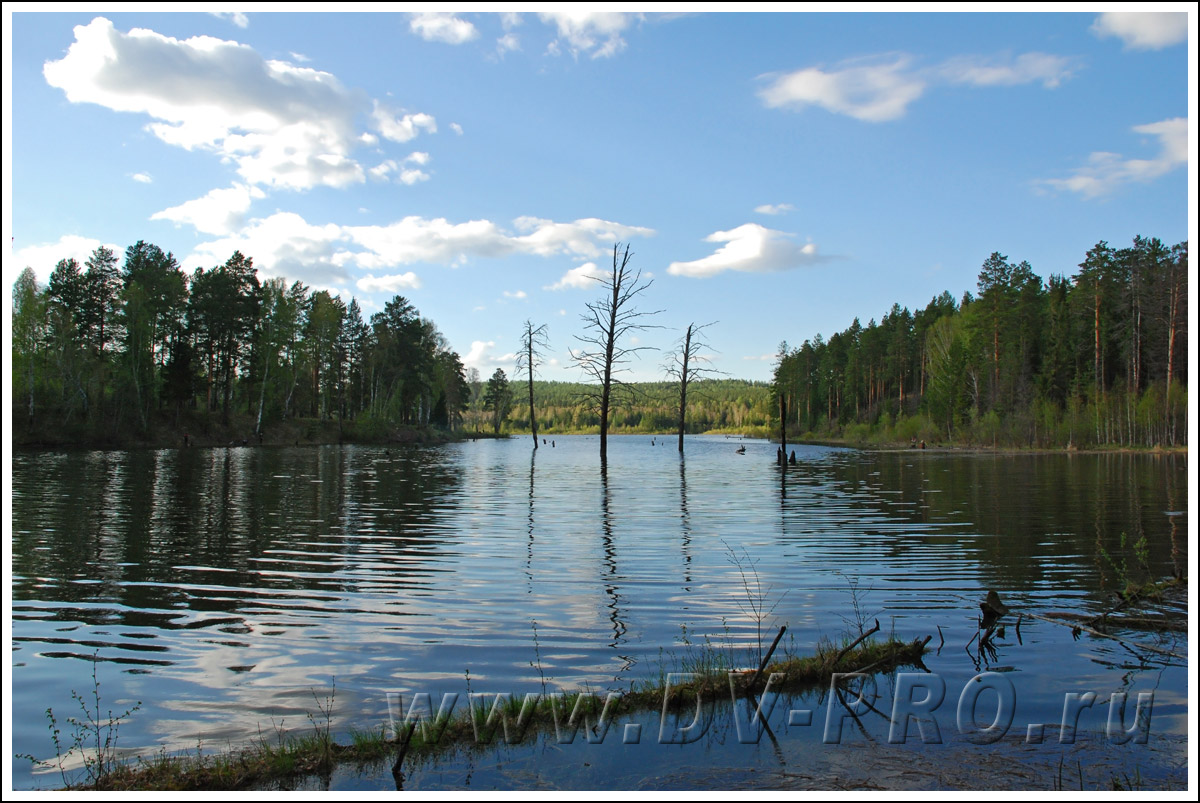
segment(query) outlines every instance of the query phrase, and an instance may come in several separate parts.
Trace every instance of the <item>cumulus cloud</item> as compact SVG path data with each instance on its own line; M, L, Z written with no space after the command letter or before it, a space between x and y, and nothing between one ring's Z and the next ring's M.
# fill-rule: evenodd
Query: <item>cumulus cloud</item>
M505 298L518 300L527 298L526 291L518 290L516 291L503 291L502 294Z
M394 111L374 100L374 108L372 114L372 122L377 131L388 140L401 143L407 142L415 138L422 129L429 133L436 133L437 129L435 117L424 113L405 113L401 111Z
M458 266L473 258L500 258L511 255L556 256L582 256L603 251L599 243L612 243L608 229L651 231L592 219L565 224L542 220L537 228L519 234L507 230L488 220L474 220L461 223L410 216L386 225L358 226L312 225L298 214L279 212L265 218L253 219L240 230L200 244L184 261L185 268L206 267L224 262L235 249L252 257L264 276L283 276L326 287L345 284L353 278L360 280L359 288L385 289L417 278L394 270L397 266L418 263ZM591 239L559 238L562 229L592 232ZM191 217L201 218L202 205L196 203L187 210ZM539 236L539 228L550 232L555 236ZM185 218L182 210L175 217Z
M1097 17L1090 29L1097 36L1102 38L1115 36L1122 40L1126 49L1160 49L1185 42L1188 34L1187 13L1171 12L1106 12Z
M987 58L972 56L955 57L932 67L918 67L911 56L904 54L881 55L842 63L831 69L813 67L767 77L771 82L757 94L768 108L783 108L799 111L813 105L867 122L884 122L902 118L909 106L937 85L1010 86L1040 82L1045 88L1054 88L1073 74L1074 62L1068 58L1036 52Z
M491 352L495 347L495 341L477 341L472 341L471 346L467 353L461 360L466 369L475 368L486 382L497 367L506 369L511 375L517 356L513 353L507 353L500 355L496 355Z
M978 57L956 57L945 62L939 70L943 78L950 83L978 86L1011 86L1040 82L1045 88L1055 88L1073 74L1073 60L1062 56L1034 52L1022 54L1014 58L1007 57L987 59Z
M239 28L246 29L249 25L249 20L245 13L238 12L210 12L212 15L229 21Z
M783 204L764 204L759 206L754 209L755 213L770 215L776 215L783 214L790 211L794 211L795 207L790 204L785 203Z
M345 249L346 238L341 227L334 224L311 225L296 213L281 212L262 219L256 219L237 233L199 244L183 262L184 268L208 267L222 263L236 250L253 257L256 268L265 277L278 276L301 280L308 284L325 285L345 283L350 278L345 266L353 255Z
M365 292L379 292L396 293L404 289L419 289L422 285L417 275L411 271L400 274L396 274L377 277L371 274L359 279L355 284L361 290Z
M74 259L82 266L96 248L103 245L113 251L119 261L123 261L124 249L116 245L103 243L97 239L84 237L77 235L64 235L56 242L39 244L22 247L14 252L12 264L19 269L29 267L34 271L40 283L45 284L57 263L64 259Z
M130 175L131 179L137 182L149 184L153 182L153 178L149 174L140 172Z
M641 15L584 10L571 10L569 11L541 12L539 16L544 23L555 26L558 35L548 48L548 52L558 54L564 45L576 58L582 52L594 59L610 57L624 49L626 43L620 34Z
M357 141L352 122L362 103L357 93L347 90L331 74L281 61L267 61L249 46L205 36L180 40L141 28L119 33L108 19L97 18L87 25L75 26L75 39L64 58L44 64L43 74L49 84L63 90L70 102L93 103L118 111L144 113L157 120L147 128L163 141L189 149L206 149L237 165L238 172L247 182L291 189L304 189L319 185L340 187L363 180L363 170L348 154Z
M461 136L463 133L463 129L461 125L457 123L453 122L450 125L451 130L456 134Z
M492 221L480 220L452 223L443 218L432 219L410 216L383 226L344 227L345 237L366 250L353 257L358 264L366 269L417 262L457 265L472 257L501 257L513 254L544 256L593 256L602 252L604 244L636 235L650 236L654 230L590 218L564 223L530 217L518 218L514 224L520 235L507 232Z
M575 268L569 270L555 283L542 288L549 290L562 290L570 288L591 288L595 286L597 281L604 281L612 272L598 268L594 262L588 262Z
M508 52L517 51L521 50L519 38L517 35L510 32L496 39L496 53L501 56Z
M207 234L224 235L235 231L242 226L253 200L264 198L265 194L260 188L238 183L228 188L212 190L204 196L155 213L151 216L151 220L167 220L179 224L189 224L199 231Z
M451 44L462 44L478 37L478 31L472 23L457 17L453 13L443 12L424 12L411 14L410 30L425 41L435 41Z
M1093 152L1085 166L1079 168L1068 178L1043 180L1036 183L1056 189L1078 193L1087 199L1104 196L1130 183L1146 183L1188 164L1188 120L1184 118L1173 118L1153 123L1133 127L1134 132L1151 136L1158 140L1159 152L1154 158L1146 159L1123 158L1120 154L1105 152Z
M926 89L926 82L910 69L911 59L906 56L898 56L879 63L861 64L827 72L817 68L807 68L780 76L758 94L768 107L800 110L812 105L869 122L881 122L902 117L909 104L921 96Z
M669 274L697 278L705 278L730 270L756 273L780 271L814 264L823 260L812 243L800 245L791 240L792 235L766 228L758 224L748 223L731 230L716 232L705 238L706 242L726 243L708 257L689 262L672 262L668 268Z
M390 174L396 174L396 181L408 185L412 185L430 178L429 174L418 168L404 166L410 164L426 165L430 160L429 154L424 152L414 152L401 161L388 159L367 171L372 179L383 181L389 180Z
M522 251L543 256L566 254L575 254L586 257L599 255L604 249L599 244L627 240L636 236L649 237L655 233L652 229L625 225L596 218L587 218L568 223L559 223L535 217L525 216L514 221L516 228L527 233L515 239Z

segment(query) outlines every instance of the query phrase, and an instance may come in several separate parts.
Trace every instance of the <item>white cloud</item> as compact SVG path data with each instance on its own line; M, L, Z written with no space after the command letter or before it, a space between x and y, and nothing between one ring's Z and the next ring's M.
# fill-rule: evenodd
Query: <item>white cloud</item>
M438 41L450 44L462 44L477 37L479 33L472 23L445 12L425 12L413 14L410 21L410 31L427 41Z
M561 290L571 288L590 288L595 287L598 280L602 281L609 276L611 272L598 268L594 262L588 262L575 268L568 270L559 281L551 285L547 285L542 289L553 290Z
M398 179L401 183L410 186L429 179L430 175L418 169L412 168L401 170Z
M795 207L790 204L785 203L783 204L764 204L759 206L754 209L755 213L770 215L776 215L783 214L790 211L794 211Z
M741 358L742 360L753 361L771 361L777 359L778 355L772 354L764 354L762 355L748 355Z
M416 151L409 154L405 159L406 162L410 162L421 165L428 164L431 158L429 153L425 152Z
M497 367L507 369L506 373L511 375L515 363L516 355L512 353L493 355L492 350L496 345L495 341L472 341L471 346L466 355L461 359L465 368L476 368L485 381L494 371Z
M1006 55L989 58L974 56L955 57L933 67L921 68L914 66L912 58L905 54L887 54L846 62L828 70L812 67L780 75L765 76L773 80L757 94L769 108L784 108L799 111L813 105L867 122L886 122L903 117L909 106L931 88L939 85L1012 86L1040 82L1045 88L1055 88L1073 75L1076 63L1070 58L1035 52L1016 56Z
M1055 88L1072 75L1073 63L1070 58L1034 52L1022 54L1014 59L1008 57L988 59L976 57L959 57L948 60L939 69L941 76L950 83L978 86L1010 86L1041 82L1045 88Z
M150 220L168 220L178 224L189 224L199 231L208 234L222 235L232 233L242 226L253 200L265 198L265 193L259 188L235 182L232 187L212 190L204 196L155 213L151 216Z
M356 262L366 269L418 262L446 264L461 264L468 255L494 257L507 255L514 250L509 238L491 221L478 220L455 224L441 218L431 220L415 216L410 216L387 225L348 227L344 230L353 241L368 250L357 255Z
M398 170L400 166L396 160L392 159L388 159L367 171L369 176L373 179L382 181L387 180L388 175Z
M253 219L239 231L199 244L183 263L189 269L223 263L235 249L252 257L264 276L284 276L314 285L330 286L347 283L354 275L368 282L399 282L408 275L395 272L394 267L417 262L457 266L472 258L499 258L516 254L543 256L581 256L602 250L598 243L612 243L609 229L651 231L590 219L569 224L540 221L538 226L556 235L539 238L538 228L524 235L511 234L487 219L454 224L443 218L429 220L413 215L386 225L359 226L313 225L296 213L278 212L265 218ZM211 193L173 216L194 225L207 220L201 212L218 217L220 205ZM590 233L591 239L558 238L562 228Z
M451 130L458 135L463 135L463 130L462 126L457 123L452 122L450 125Z
M1150 135L1158 139L1159 153L1152 159L1127 159L1118 154L1106 152L1092 152L1086 165L1077 169L1070 177L1063 179L1048 179L1037 183L1061 190L1076 192L1088 199L1106 195L1129 183L1143 183L1151 181L1188 164L1188 119L1174 118L1154 123L1137 126L1132 129L1136 133Z
M1101 38L1115 36L1120 38L1127 49L1160 49L1187 41L1188 32L1187 13L1158 12L1106 12L1097 17L1090 29L1093 33Z
M402 112L395 112L389 109L378 101L374 101L374 106L371 119L375 128L385 138L395 142L407 142L415 138L423 128L428 133L436 133L437 129L435 117L424 113L406 114Z
M588 53L592 59L610 57L623 50L626 44L620 34L641 15L583 10L542 12L538 15L544 23L555 25L559 37L548 46L548 52L557 56L563 42L576 58L581 53Z
M345 265L355 256L344 248L346 237L342 228L334 224L312 225L295 213L280 212L263 219L256 219L236 234L199 244L183 262L185 268L206 267L222 263L236 250L253 258L255 266L263 277L281 276L315 285L343 284L349 277Z
M396 274L377 277L371 274L359 279L355 284L362 292L381 292L396 293L403 289L419 289L422 285L417 275L411 271L400 274Z
M49 84L63 90L70 102L98 104L114 110L147 114L156 121L147 128L165 142L186 148L210 150L235 165L244 181L280 188L305 189L320 185L341 187L364 180L363 169L348 155L359 140L352 121L364 102L359 93L348 90L331 74L281 61L267 61L249 46L205 36L180 40L140 28L121 34L107 19L97 18L87 25L74 27L75 39L64 58L44 64L43 74Z
M817 68L807 68L780 76L758 94L768 107L798 110L813 105L869 122L879 122L896 119L904 115L908 105L923 94L927 83L908 68L912 61L906 56L894 56L887 62L849 66L836 71L825 72Z
M522 25L524 21L522 15L518 12L501 12L500 17L503 30L508 31L514 28Z
M64 259L74 259L80 264L81 268L96 248L104 245L113 251L120 263L124 258L124 248L111 244L106 244L96 239L73 235L63 235L57 242L40 244L22 247L14 252L12 262L13 267L21 269L28 267L34 271L40 283L45 284L57 263Z
M586 257L599 255L604 249L600 245L628 239L635 236L651 237L655 232L651 229L620 224L595 218L580 219L570 223L559 223L526 215L513 221L518 229L529 233L516 238L521 250L543 256L573 254Z
M705 238L706 242L726 243L708 257L689 262L673 262L668 268L669 274L697 278L705 278L729 270L758 273L779 271L811 265L824 260L818 255L814 244L799 245L792 241L789 234L769 229L754 223L748 223L728 231L716 232Z
M517 51L521 50L519 37L512 33L507 33L496 40L496 53L501 56L508 52Z
M131 179L137 182L148 184L153 182L153 177L146 173L139 172L131 175Z
M238 27L244 29L249 26L249 20L245 13L237 12L209 12L214 16L219 18L228 20Z
M443 218L432 219L410 216L385 226L347 227L344 231L351 240L368 250L354 258L363 268L370 268L416 262L428 262L457 265L472 257L500 257L516 253L543 256L594 256L602 252L605 244L635 236L651 236L654 230L590 218L564 224L532 217L517 218L514 226L524 234L510 234L489 220L478 220L455 224Z
M391 174L396 173L396 181L410 186L430 178L429 174L417 168L406 168L399 162L393 159L388 159L368 171L371 178L377 180L386 181ZM428 162L428 154L418 152L407 157L403 162L416 161L419 165Z
M293 51L289 51L289 55L293 61L301 63L307 63L312 59L303 54Z
M504 291L502 292L503 297L511 299L523 299L527 298L527 294L521 290L514 291L516 292Z

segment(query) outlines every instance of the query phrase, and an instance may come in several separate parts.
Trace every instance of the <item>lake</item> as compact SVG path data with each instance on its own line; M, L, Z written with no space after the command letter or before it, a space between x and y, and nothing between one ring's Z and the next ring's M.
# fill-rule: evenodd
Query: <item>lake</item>
M388 720L388 695L464 693L621 689L681 668L687 657L707 647L748 668L785 623L780 651L802 654L875 624L903 639L932 636L925 664L946 698L931 713L941 744L913 720L904 744L890 744L888 717L899 676L877 677L877 711L847 718L827 691L787 698L766 717L771 738L743 744L736 706L715 703L703 736L676 744L657 711L618 726L602 744L559 745L552 735L521 745L458 751L407 768L406 788L1079 788L1108 788L1115 782L1186 789L1188 720L1187 660L1187 634L1117 629L1124 643L1030 617L1015 628L1015 612L1100 614L1122 581L1186 573L1188 564L1187 458L1178 454L1000 454L909 450L883 453L796 445L797 465L779 470L774 443L712 436L689 437L682 460L671 436L610 437L607 472L599 472L598 437L558 436L534 453L529 436L414 448L347 446L15 453L12 462L12 750L53 759L45 709L62 718L80 713L71 691L91 695L94 664L105 711L142 706L120 725L120 747L138 753L226 750L280 731L302 731L330 695L334 735L381 728ZM1004 635L981 654L977 643L979 603L991 589L1012 609ZM394 781L385 767L340 769L310 788L390 789ZM14 761L15 788L52 787L60 778ZM1012 724L987 745L977 735L1009 697ZM1107 725L1114 692L1128 695L1128 712L1115 731ZM1065 705L1079 710L1077 740L1061 731ZM977 716L964 724L956 709L978 693ZM1134 719L1135 700L1150 692L1145 721Z

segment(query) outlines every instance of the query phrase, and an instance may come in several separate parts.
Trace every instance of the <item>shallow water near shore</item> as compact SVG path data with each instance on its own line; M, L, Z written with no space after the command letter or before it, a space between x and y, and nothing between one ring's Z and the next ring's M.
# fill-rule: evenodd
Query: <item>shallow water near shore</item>
M993 589L1013 611L1101 613L1124 575L1141 580L1187 570L1187 455L874 453L814 446L796 446L797 465L780 472L772 443L711 436L689 438L682 460L671 437L625 436L610 438L607 472L600 472L597 437L561 436L534 452L529 437L401 449L360 446L19 453L13 457L13 751L53 758L44 710L76 715L71 690L91 694L94 656L105 711L142 707L121 725L119 747L139 754L236 748L265 734L306 729L332 693L334 737L388 725L388 695L491 693L621 689L674 672L705 648L731 654L734 665L752 667L781 624L789 627L780 648L798 655L875 623L902 639L932 636L925 664L945 689L934 715L943 744L932 744L911 722L905 745L887 743L896 677L877 678L876 712L846 719L826 692L779 700L767 720L772 734L744 744L736 722L743 708L714 700L703 735L686 742L653 711L616 723L602 745L538 735L525 745L463 751L406 766L407 788L1052 788L1105 787L1123 775L1157 787L1186 785L1187 662L1031 618L1008 624L993 653L977 649L978 602ZM1128 695L1127 728L1139 693L1154 692L1146 745L1109 737L1112 693ZM393 789L389 768L342 768L312 783L325 788ZM974 744L1007 689L1011 687L1013 725L993 744ZM1075 745L1059 740L1066 695L1090 693L1096 701L1080 708ZM1120 631L1121 636L1186 656L1186 635ZM956 712L974 677L989 670L974 725ZM15 788L51 787L60 780L16 761ZM963 765L1012 765L1014 774L971 775ZM840 744L826 744L830 715L837 720ZM1031 739L1030 725L1046 725L1043 741Z

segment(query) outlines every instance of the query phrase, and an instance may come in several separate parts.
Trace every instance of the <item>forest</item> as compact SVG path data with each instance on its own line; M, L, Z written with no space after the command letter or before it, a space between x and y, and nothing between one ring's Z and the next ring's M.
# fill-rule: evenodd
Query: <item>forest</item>
M772 422L771 389L769 383L727 378L702 378L691 385L687 406L686 433L724 432L768 436ZM614 433L670 433L678 426L679 382L627 382L614 408L610 424ZM532 383L539 433L593 433L599 430L599 414L586 400L590 386L584 383L539 381ZM528 406L511 398L504 402L502 431L522 434L530 432ZM468 422L484 422L478 428L490 430L495 404L490 402L486 387L481 397L477 395L466 415ZM520 393L515 387L523 382L505 376L510 397Z
M141 240L126 250L122 265L110 249L99 246L81 266L75 259L59 260L44 287L27 267L12 286L12 421L16 443L153 443L191 429L211 435L210 440L292 438L296 422L319 422L338 439L388 441L400 429L427 428L501 434L531 431L525 372L510 378L500 368L486 382L465 367L435 325L399 295L366 320L357 301L273 277L261 283L251 259L236 251L224 264L186 274L170 252ZM1012 447L1179 446L1187 443L1187 242L1168 247L1157 239L1137 236L1130 247L1115 248L1101 241L1087 252L1074 275L1041 279L1029 265L993 252L982 265L975 294L944 292L915 313L896 304L881 318L791 347L781 343L771 384L730 379L710 369L685 368L693 390L686 400L685 431L776 435L784 422L790 439L875 443L965 444ZM679 382L620 383L608 423L613 432L668 433L679 425ZM601 426L592 384L532 381L532 400L539 428L546 433L595 432Z
M1129 247L1115 248L1103 240L1087 251L1073 276L1053 275L1045 282L1029 266L994 251L981 265L976 293L966 292L959 301L945 291L916 313L894 304L878 323L858 321L825 339L820 334L794 348L780 344L772 387L773 420L783 418L793 438L840 439L850 442L930 442L1012 447L1184 446L1187 436L1187 241L1168 248L1159 239L1136 236Z
M236 251L223 265L186 274L171 253L142 240L127 249L122 266L109 248L98 247L82 266L74 259L59 260L44 288L27 267L13 286L12 422L17 443L154 442L156 430L201 431L213 437L260 440L273 424L302 418L330 423L338 437L381 441L395 426L455 428L471 399L462 362L435 326L399 295L366 321L357 302L274 277L261 283L251 259Z

